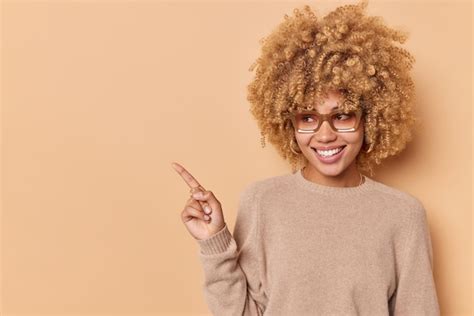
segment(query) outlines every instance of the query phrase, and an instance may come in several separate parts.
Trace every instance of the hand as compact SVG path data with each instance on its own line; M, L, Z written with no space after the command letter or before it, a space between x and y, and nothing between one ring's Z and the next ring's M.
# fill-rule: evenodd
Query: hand
M191 196L186 203L184 209L181 213L181 218L187 229L194 238L200 240L209 238L224 228L225 224L221 204L211 191L206 191L190 173L183 167L173 161L172 166L178 172L191 189ZM202 193L203 197L193 196L198 193ZM209 208L209 213L204 212L206 208Z

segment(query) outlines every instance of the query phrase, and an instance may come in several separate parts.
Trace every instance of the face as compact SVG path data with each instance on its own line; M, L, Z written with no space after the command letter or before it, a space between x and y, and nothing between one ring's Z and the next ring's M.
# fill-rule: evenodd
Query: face
M316 133L309 133L307 134L295 132L295 137L298 145L307 161L306 167L309 173L315 175L320 178L334 177L341 178L358 173L356 165L356 158L363 144L364 132L364 121L362 117L357 130L350 132L337 132L332 129L327 121L323 122L319 129ZM321 104L316 106L316 110L320 113L325 114L331 112L338 104L341 100L342 96L339 92L332 91L328 93L328 98ZM331 157L321 157L315 150L316 148L333 147L340 147L344 146L343 150Z

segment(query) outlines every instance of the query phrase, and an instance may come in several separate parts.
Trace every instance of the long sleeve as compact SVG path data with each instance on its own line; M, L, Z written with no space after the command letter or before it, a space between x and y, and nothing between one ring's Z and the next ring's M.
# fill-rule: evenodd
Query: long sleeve
M440 311L433 274L433 254L430 234L427 219L426 212L421 202L417 201L412 217L410 224L410 228L407 233L407 237L403 251L402 259L397 265L397 277L398 281L396 290L389 301L390 315L418 316L431 315L440 315Z
M248 316L263 315L267 301L259 275L259 255L257 251L258 223L258 198L256 198L256 185L249 185L241 192L233 236L226 225L223 229L207 239L197 241L200 248L199 256L204 272L203 292L208 306L213 315L243 315Z

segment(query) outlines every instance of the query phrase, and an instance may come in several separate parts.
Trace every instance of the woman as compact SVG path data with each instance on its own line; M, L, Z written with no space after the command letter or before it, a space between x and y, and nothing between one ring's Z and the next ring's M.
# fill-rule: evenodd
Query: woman
M343 5L319 20L307 5L284 21L264 42L261 56L250 70L258 66L255 79L249 86L248 101L262 133L263 146L266 137L292 165L294 172L253 182L245 188L241 194L235 227L232 235L224 220L221 204L211 191L206 190L179 164L172 165L191 188L192 194L181 215L188 230L200 246L199 257L203 265L205 281L203 288L208 305L214 315L342 315L440 315L432 268L432 246L424 207L416 197L378 182L363 174L373 175L373 168L386 158L400 153L411 139L415 119L411 108L414 86L409 74L414 59L406 50L392 45L394 41L404 43L406 35L385 26L381 18L364 16L366 1L356 5Z

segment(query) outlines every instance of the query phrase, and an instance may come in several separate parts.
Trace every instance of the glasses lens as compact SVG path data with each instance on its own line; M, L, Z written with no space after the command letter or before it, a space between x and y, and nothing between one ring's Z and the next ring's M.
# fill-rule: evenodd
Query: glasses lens
M348 130L353 129L357 125L358 117L356 111L346 113L338 112L331 116L332 123L337 130ZM304 130L311 131L316 129L320 123L320 118L317 112L304 112L302 113L297 113L295 116L295 120L298 129Z
M342 113L334 114L332 117L332 122L334 126L337 130L344 130L351 129L355 127L357 122L357 116L355 112L350 112L348 113Z
M308 130L308 131L316 129L319 123L319 118L317 114L315 113L299 113L295 115L295 119L297 126L298 129L304 130Z

